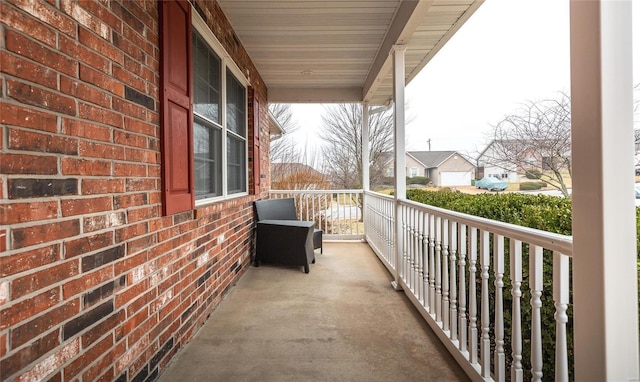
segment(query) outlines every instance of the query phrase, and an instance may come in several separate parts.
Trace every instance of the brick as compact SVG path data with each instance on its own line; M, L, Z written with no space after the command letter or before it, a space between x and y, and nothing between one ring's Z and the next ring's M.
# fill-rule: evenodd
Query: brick
M126 208L135 207L147 204L147 193L138 193L136 194L130 194L114 196L113 204L115 209L119 209Z
M147 222L143 222L138 224L132 225L116 230L115 235L115 241L118 243L129 240L134 237L143 235L148 232Z
M7 80L7 94L9 97L26 104L43 108L56 112L74 116L76 113L76 101L70 97L66 97L48 90L18 81Z
M58 203L54 201L49 201L47 202L19 203L7 204L0 204L0 225L9 225L19 223L32 222L42 220L57 218L58 216Z
M126 163L114 163L114 176L129 177L147 177L147 166L145 165Z
M113 12L123 20L127 24L131 26L131 28L141 34L143 34L145 27L144 23L127 9L125 8L124 4L114 3L112 6Z
M61 163L62 175L103 176L111 175L111 161L92 160L69 158L62 158Z
M106 74L102 73L80 63L80 69L79 71L80 79L84 81L106 90L120 97L124 96L124 86L122 83Z
M63 285L63 295L66 300L73 296L80 294L109 280L114 278L113 267L106 267L97 271L85 274L81 277L69 281Z
M104 39L108 40L110 36L111 31L108 25L104 23L97 17L86 11L84 8L70 0L61 0L61 7L65 13L66 13L80 24L92 31Z
M148 141L146 136L142 135L133 134L122 130L118 130L114 132L114 143L119 144L135 147L143 148L147 148Z
M26 247L33 245L61 239L78 235L80 231L80 227L79 220L75 219L76 220L70 220L33 226L12 229L12 248L16 249Z
M65 137L46 134L18 129L9 129L8 148L16 150L21 150L48 153L56 153L70 155L78 155L78 139L69 137Z
M0 311L0 330L3 329L14 326L18 323L26 320L56 305L60 302L60 291L58 286L33 297L13 304L7 308Z
M0 363L0 375L5 376L10 376L23 369L36 360L57 347L60 343L57 331L54 331L36 340L31 344L15 353L9 357L3 359Z
M54 376L49 377L49 379L45 382L63 382L62 376L62 372L58 371L58 372L53 375Z
M125 190L125 179L83 179L81 186L81 193L84 195L104 194L123 193ZM121 176L121 175L118 169L121 164L115 162L114 167L114 176ZM115 207L116 209L120 207Z
M82 257L82 272L87 272L94 269L113 262L118 259L122 258L125 254L125 250L124 245L120 245L89 256Z
M58 326L61 323L78 314L80 310L80 299L75 299L65 302L65 304L48 311L37 317L19 326L11 328L11 343L14 349L30 341L34 338L51 329Z
M31 381L42 380L57 369L74 358L79 354L80 350L79 340L77 339L66 344L55 353L49 356L38 363L32 368L22 374L17 381Z
M126 192L147 191L156 189L156 180L149 178L138 179L134 178L130 178L126 180Z
M145 37L144 33L140 33L133 28L125 24L122 29L124 38L129 41L135 46L142 50L146 55L153 55L154 51L154 47L147 37ZM139 60L139 62L143 63L144 59ZM125 55L125 64L127 61Z
M75 37L76 33L75 23L59 11L40 2L24 0L10 0L13 4L22 9L26 12L47 24L53 26L55 30L59 31L72 37ZM34 35L33 31L27 31Z
M113 128L89 123L85 121L62 118L62 127L61 132L67 135L86 138L93 140L108 142L111 141L112 133Z
M141 92L146 92L146 83L144 79L137 75L117 65L113 65L113 75L127 85L125 88L125 92L127 87L136 89Z
M68 259L74 257L89 253L112 245L114 244L113 239L113 232L106 232L104 233L83 237L78 239L65 241L64 246L64 257Z
M0 282L0 306L5 304L9 301L10 297L9 285L10 281L4 281Z
M122 65L124 62L124 56L122 51L120 50L109 41L104 38L97 37L96 35L86 29L81 27L79 30L79 41L84 45L108 58L112 61L118 63Z
M101 3L94 0L79 0L78 4L91 13L96 16L100 20L108 25L111 29L116 30L121 30L122 26L122 21L112 13L111 13L109 9L102 5Z
M107 211L112 209L112 198L108 195L103 197L75 199L61 200L61 209L63 217L85 214Z
M138 133L154 137L159 137L158 126L134 119L129 118L125 116L125 130L136 133Z
M28 58L39 63L55 70L66 74L73 77L77 77L78 71L78 65L76 61L65 56L43 45L28 39L19 33L12 30L6 30L5 35L5 48L9 51ZM31 35L30 30L27 34Z
M63 331L63 338L65 341L87 328L91 326L113 312L114 308L112 299L102 304L74 319L64 324L62 329Z
M4 334L0 334L0 358L4 358L7 353L7 347L8 349L7 340L7 333L2 333Z
M155 234L133 240L127 243L127 251L130 255L146 249L152 246L157 243L157 238Z
M8 195L9 199L16 199L38 197L78 195L78 180L73 178L61 179L26 179L16 178L8 180Z
M122 275L117 279L104 284L84 294L83 299L84 308L94 305L101 300L111 296L120 289L126 285L126 276Z
M4 154L0 153L0 173L7 174L20 174L43 175L50 175L57 174L57 158L53 156L39 156L23 154Z
M122 146L118 146L104 143L93 142L89 141L80 141L80 155L84 157L89 157L109 159L124 160L124 149Z
M135 162L149 163L160 164L160 153L155 151L147 150L136 149L125 147L125 160Z
M103 91L92 87L65 76L61 76L60 81L60 91L65 94L71 95L75 97L106 108L111 107L112 97Z
M152 112L144 107L138 105L134 103L116 98L113 101L113 108L114 110L123 114L129 116L150 122L151 118Z
M6 52L5 50L0 53L0 70L3 72L22 79L39 84L52 89L56 89L58 75L56 71L45 66L37 64Z
M129 344L129 349L125 352L121 358L117 360L115 366L116 370L116 374L119 374L132 364L137 357L144 352L148 345L148 339L146 337L134 344Z
M140 296L143 296L146 291L148 287L146 283L140 282L128 288L116 295L115 302L117 307L122 307L132 300Z
M148 366L144 366L131 380L131 382L144 382L148 376L149 374Z
M100 108L100 107L84 103L85 102L79 102L78 109L78 116L85 119L119 128L122 128L123 124L122 115L114 112L108 109Z
M94 361L107 352L113 345L113 338L109 336L87 349L83 347L83 353L64 368L64 376L65 380L69 381Z
M126 224L126 216L125 212L113 212L105 215L88 217L83 218L83 230L85 233L92 232L114 227L120 226Z
M0 257L0 277L5 277L53 263L60 260L60 244L56 244L50 246L36 249L12 255Z
M54 115L46 112L30 109L22 105L18 105L6 103L3 102L0 107L0 122L4 124L23 127L51 132L57 132L57 117Z
M111 64L109 59L89 49L81 44L76 40L61 35L59 45L60 51L84 64L96 69L104 73L111 73Z
M83 347L89 346L108 332L113 330L115 327L126 319L124 310L118 310L112 314L105 320L99 323L81 335Z
M2 4L2 12L0 12L0 21L6 25L16 29L21 32L27 34L51 47L56 47L56 32L44 24L6 4Z

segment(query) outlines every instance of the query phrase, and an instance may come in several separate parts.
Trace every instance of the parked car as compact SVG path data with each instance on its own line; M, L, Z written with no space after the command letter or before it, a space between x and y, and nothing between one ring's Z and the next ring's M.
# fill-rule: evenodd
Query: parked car
M486 189L489 191L494 191L492 190L501 191L507 188L508 184L507 182L501 181L493 177L485 177L480 180L475 182L476 187L480 189Z
M635 186L635 195L636 199L640 199L640 183L636 183Z

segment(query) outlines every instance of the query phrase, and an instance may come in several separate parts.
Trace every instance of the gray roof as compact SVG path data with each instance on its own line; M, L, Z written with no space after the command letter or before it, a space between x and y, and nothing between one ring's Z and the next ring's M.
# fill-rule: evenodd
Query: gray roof
M455 151L409 151L407 153L423 164L425 168L433 168L437 167L453 155L458 153Z

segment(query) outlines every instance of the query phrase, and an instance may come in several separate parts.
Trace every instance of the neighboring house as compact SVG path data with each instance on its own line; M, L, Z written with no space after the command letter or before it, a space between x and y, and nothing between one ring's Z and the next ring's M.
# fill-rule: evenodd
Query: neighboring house
M412 178L418 176L428 177L433 185L441 187L463 186L470 185L475 173L475 165L462 155L455 151L410 151L406 153L406 173L407 177ZM387 166L387 175L394 176L393 160Z
M300 190L304 189L308 190L317 189L319 190L328 188L328 182L325 175L308 165L301 163L271 163L271 188L283 190Z
M481 179L486 176L494 177L511 183L515 183L519 182L520 178L515 166L511 164L502 162L496 159L499 157L500 148L496 146L504 144L500 141L494 140L481 152L477 159L476 179Z

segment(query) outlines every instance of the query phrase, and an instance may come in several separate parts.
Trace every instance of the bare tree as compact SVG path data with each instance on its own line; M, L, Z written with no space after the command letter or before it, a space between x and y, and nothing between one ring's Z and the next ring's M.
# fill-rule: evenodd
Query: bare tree
M571 126L570 97L561 91L556 98L536 101L530 101L495 125L492 134L493 141L491 149L486 151L485 158L487 163L506 170L525 174L530 178L537 178L562 192L565 197L569 196L566 180L571 178Z
M270 145L270 161L276 163L296 163L300 162L302 155L300 151L296 146L292 134L300 127L294 119L290 104L269 104L269 109L271 113L286 133L279 136L272 137Z
M323 141L323 153L325 168L336 188L352 189L362 187L362 106L358 104L339 104L325 107L325 113L322 118L323 129L319 136ZM369 155L370 159L370 179L372 184L380 183L385 175L384 170L385 166L390 159L387 153L393 150L393 115L390 110L370 115L369 123L370 139Z

